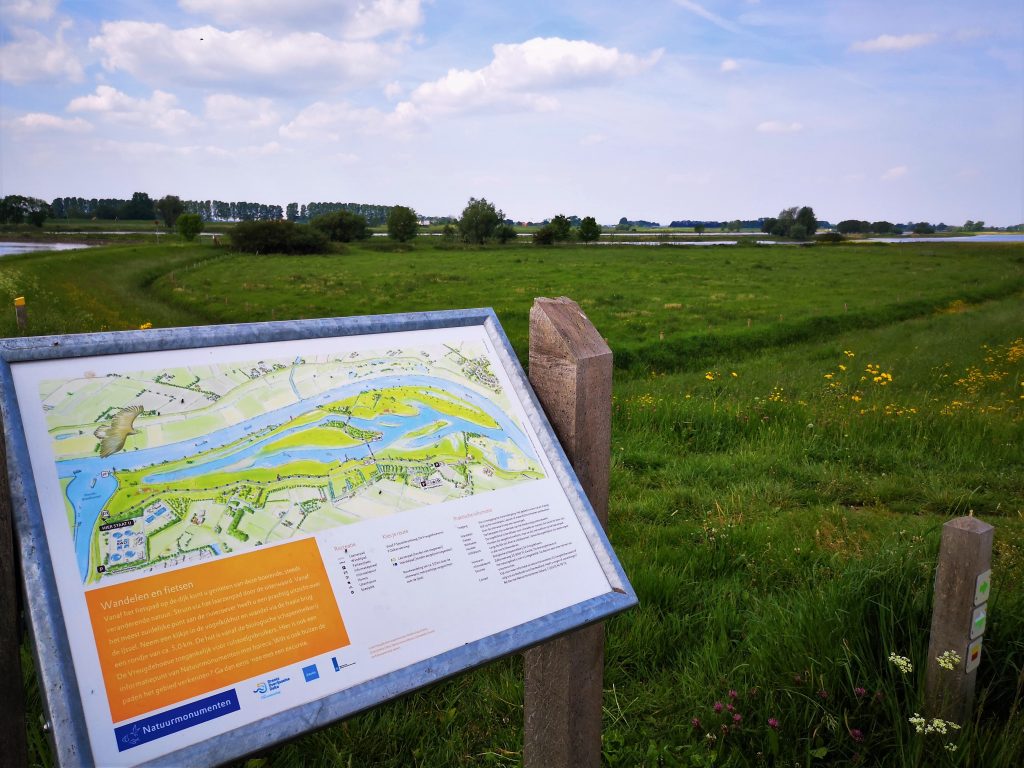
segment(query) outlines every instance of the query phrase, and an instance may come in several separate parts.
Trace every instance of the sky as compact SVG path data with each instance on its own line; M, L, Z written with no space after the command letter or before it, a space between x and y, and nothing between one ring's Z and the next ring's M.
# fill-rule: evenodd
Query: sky
M812 205L819 218L962 223L970 219L1003 226L1024 222L1024 4L1018 0L833 0L818 2L787 0L520 0L514 3L423 0L0 0L0 194L128 198L132 193L279 204L327 201L409 205L423 215L458 215L470 197L487 197L514 220L541 220L559 213L596 217L598 222L755 219L794 205Z

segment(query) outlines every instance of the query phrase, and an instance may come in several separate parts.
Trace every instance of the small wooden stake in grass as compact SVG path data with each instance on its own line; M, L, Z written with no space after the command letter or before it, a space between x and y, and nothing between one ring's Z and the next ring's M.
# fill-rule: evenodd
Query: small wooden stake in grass
M19 330L25 330L28 322L27 313L26 301L24 297L18 297L14 299L14 303L17 326Z
M959 517L944 524L934 586L934 602L926 674L926 697L929 716L942 718L963 725L971 716L984 619L990 587L991 555L994 527L974 517ZM953 670L942 668L936 659L947 651L953 651L962 659Z
M612 351L575 302L566 298L553 299L537 298L530 312L529 379L602 525L607 525L612 379ZM528 768L597 768L601 761L601 728L604 654L604 630L602 623L575 631L524 653L525 681L524 767Z

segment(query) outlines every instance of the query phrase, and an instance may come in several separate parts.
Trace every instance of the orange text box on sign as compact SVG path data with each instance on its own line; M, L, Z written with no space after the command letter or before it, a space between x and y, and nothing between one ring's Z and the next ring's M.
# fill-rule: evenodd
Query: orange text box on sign
M349 640L315 540L307 539L86 592L86 596L113 721L122 721L350 644Z

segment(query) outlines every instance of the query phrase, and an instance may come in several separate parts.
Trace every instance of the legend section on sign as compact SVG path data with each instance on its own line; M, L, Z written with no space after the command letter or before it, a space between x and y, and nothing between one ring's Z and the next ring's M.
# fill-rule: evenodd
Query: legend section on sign
M345 581L345 591L353 597L357 592L364 593L374 590L377 586L378 568L378 562L371 557L366 550L353 544L342 547L335 547L335 552L338 553L337 561Z

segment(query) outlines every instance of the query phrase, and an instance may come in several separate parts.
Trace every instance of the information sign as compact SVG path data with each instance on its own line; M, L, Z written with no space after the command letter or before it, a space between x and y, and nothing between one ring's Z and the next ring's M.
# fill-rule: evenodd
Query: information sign
M66 765L212 764L247 753L628 608L637 601L535 399L492 311L472 311L9 340L0 345L0 372L14 507L39 670L59 760Z

